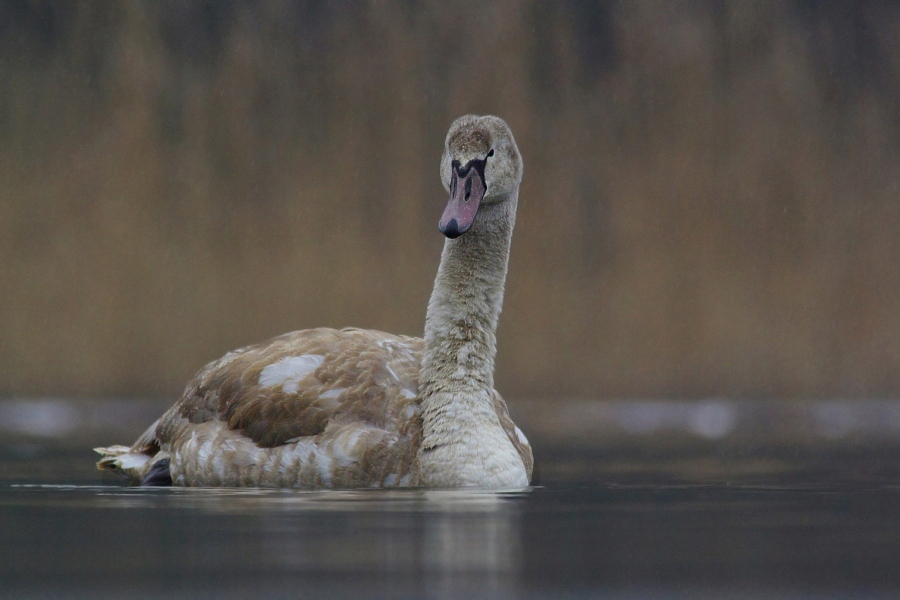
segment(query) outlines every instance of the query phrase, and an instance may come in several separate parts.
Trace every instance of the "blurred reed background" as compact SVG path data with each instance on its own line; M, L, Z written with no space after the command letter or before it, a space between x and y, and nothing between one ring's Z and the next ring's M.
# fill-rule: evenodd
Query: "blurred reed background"
M508 398L791 398L896 396L900 390L900 6L886 1L475 2L254 2L248 1L54 2L2 0L0 9L0 398L47 395L172 397L195 371L230 349L298 328L354 325L419 336L443 239L435 227L446 197L437 174L444 135L453 118L466 113L497 113L511 124L527 164L499 339L497 385Z

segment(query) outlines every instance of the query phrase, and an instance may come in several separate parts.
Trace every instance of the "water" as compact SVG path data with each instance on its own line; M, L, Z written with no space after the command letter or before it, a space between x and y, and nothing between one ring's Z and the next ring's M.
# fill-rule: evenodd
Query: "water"
M539 485L529 490L504 492L410 491L326 492L128 488L94 470L89 445L59 439L19 439L0 440L0 597L7 598L452 598L841 599L900 598L900 448L885 438L803 446L729 444L700 439L664 447L647 444L645 439L590 447L535 441Z

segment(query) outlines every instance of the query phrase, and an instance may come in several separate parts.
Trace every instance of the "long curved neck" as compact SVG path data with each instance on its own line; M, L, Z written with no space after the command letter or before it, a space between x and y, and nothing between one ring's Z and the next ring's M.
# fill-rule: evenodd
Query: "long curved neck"
M423 429L423 454L442 447L454 447L455 460L473 460L475 453L482 461L478 448L496 436L505 436L493 406L494 362L496 351L496 329L502 305L512 231L514 227L517 196L515 192L506 200L481 207L470 230L459 238L446 241L426 317L423 361L419 379L419 395L422 405ZM445 483L453 485L471 483L465 473L446 473ZM434 464L432 469L443 470L442 464Z
M515 218L516 197L506 201L481 207L469 232L454 240L446 240L432 295L427 309L425 329L425 348L420 383L424 404L441 392L479 391L493 391L494 360L496 352L496 329L502 305L510 245Z

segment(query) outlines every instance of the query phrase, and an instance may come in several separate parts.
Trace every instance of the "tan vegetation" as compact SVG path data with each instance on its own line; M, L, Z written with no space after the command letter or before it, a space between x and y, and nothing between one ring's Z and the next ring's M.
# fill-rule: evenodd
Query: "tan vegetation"
M0 17L0 395L176 395L192 373L227 350L297 328L351 325L420 336L442 241L436 226L446 198L437 174L444 132L456 115L495 113L511 124L526 164L499 344L497 387L508 397L751 396L874 396L900 393L900 43L900 11L886 3L691 2L599 4L510 1L495 3L200 3L20 3Z

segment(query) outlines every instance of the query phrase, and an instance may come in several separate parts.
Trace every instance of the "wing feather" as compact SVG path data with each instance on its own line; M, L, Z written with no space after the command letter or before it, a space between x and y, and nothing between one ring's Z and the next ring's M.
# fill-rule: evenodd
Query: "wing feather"
M234 351L203 369L188 386L182 398L161 420L157 435L162 443L169 442L187 423L198 424L210 421L220 421L249 438L259 447L275 447L303 437L321 435L331 423L363 422L384 429L397 428L397 416L404 403L396 400L414 401L422 348L422 339L356 329L313 329L285 334L266 343Z

